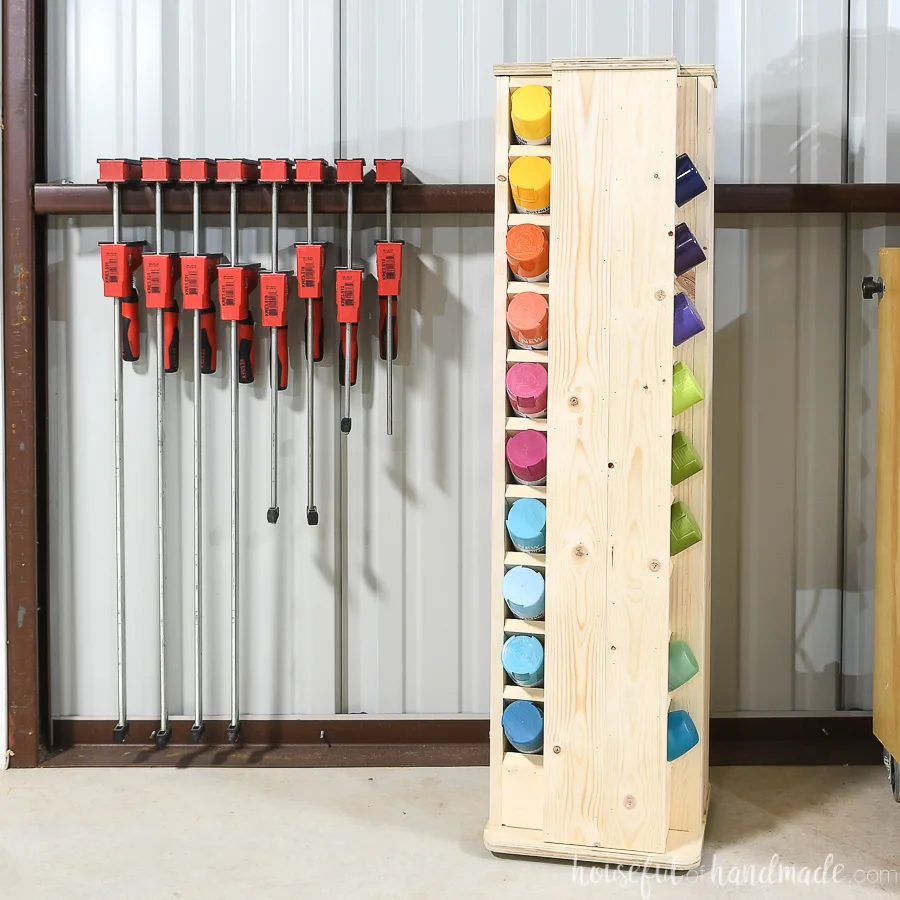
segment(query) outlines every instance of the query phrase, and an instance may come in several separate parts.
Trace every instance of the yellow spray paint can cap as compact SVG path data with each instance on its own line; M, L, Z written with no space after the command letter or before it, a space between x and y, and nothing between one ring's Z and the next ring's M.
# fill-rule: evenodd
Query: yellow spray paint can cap
M540 85L525 85L514 92L511 99L513 128L517 136L525 142L542 142L549 138L551 130L551 95L547 88Z
M515 205L523 213L536 213L548 211L550 204L550 192L551 166L549 161L542 157L519 157L509 167L509 180Z

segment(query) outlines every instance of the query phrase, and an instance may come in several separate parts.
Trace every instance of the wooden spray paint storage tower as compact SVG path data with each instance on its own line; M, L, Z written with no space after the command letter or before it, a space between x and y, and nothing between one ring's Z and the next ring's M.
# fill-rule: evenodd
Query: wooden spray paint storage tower
M491 770L490 813L484 842L492 852L687 869L700 863L709 791L708 764L713 256L715 73L713 67L682 67L673 59L560 59L544 65L496 65L496 164L493 476ZM707 329L675 349L672 345L675 284L673 232L685 221L708 256L685 280ZM507 228L526 220L549 229L550 277L543 285L512 282L505 254ZM551 207L548 216L515 215L508 182L509 165L521 155L544 155L552 160ZM552 137L549 146L517 146L510 124L511 96L519 87L537 83L551 89ZM508 335L505 307L517 291L534 289L548 296L549 342L546 352L516 349ZM549 366L546 420L516 418L504 391L508 367L526 359ZM522 428L547 429L547 487L515 485L505 461L505 441ZM517 564L545 571L546 611L543 621L515 620L501 596L504 573ZM522 496L544 499L547 507L546 553L534 555L515 552L503 527L510 504ZM511 633L535 634L544 642L544 686L529 689L511 684L500 662L501 646ZM518 753L506 740L500 720L508 702L528 697L544 710L543 754ZM674 762L667 762L667 712L687 709L699 733L699 744ZM675 499L686 502L704 535L698 544L670 558L670 515ZM670 694L667 677L669 638L688 641L699 665L698 675ZM680 210L675 205L675 159L687 152L710 188ZM702 471L672 488L672 441L675 431L685 432L703 460ZM706 398L673 419L673 367L679 360L690 366Z

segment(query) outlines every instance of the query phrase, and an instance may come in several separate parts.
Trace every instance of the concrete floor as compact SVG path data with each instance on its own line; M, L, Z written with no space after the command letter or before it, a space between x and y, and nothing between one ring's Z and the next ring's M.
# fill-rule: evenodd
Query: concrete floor
M597 896L622 898L707 897L859 897L900 895L900 805L893 803L883 768L715 768L703 868L688 880L659 882L655 873L621 873L602 867L573 868L571 864L491 857L480 840L487 807L487 769L449 769L54 769L0 772L0 897L11 900L46 898L140 900L223 898L314 900L321 898L455 898L553 898ZM794 865L796 882L772 886L759 880L780 866ZM827 884L805 886L802 867L821 868L832 854Z

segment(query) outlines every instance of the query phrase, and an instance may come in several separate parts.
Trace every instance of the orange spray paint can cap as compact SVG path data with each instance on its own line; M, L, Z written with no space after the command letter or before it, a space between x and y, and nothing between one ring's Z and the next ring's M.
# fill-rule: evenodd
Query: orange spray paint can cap
M549 267L549 244L546 230L536 225L528 223L514 226L508 230L506 241L506 253L513 276L518 280L534 282L547 280Z
M548 341L548 324L549 312L547 298L533 291L525 291L514 296L507 307L507 323L514 342L524 349L545 349Z

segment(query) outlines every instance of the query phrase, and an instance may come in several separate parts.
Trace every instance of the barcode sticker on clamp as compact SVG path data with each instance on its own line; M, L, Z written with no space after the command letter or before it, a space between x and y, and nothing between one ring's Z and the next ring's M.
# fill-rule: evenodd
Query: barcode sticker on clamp
M267 291L264 297L264 315L268 317L277 317L279 314L278 291L276 287L271 286Z
M392 241L378 241L376 245L376 254L379 296L390 297L397 296L400 291L400 282L402 274L402 242Z

